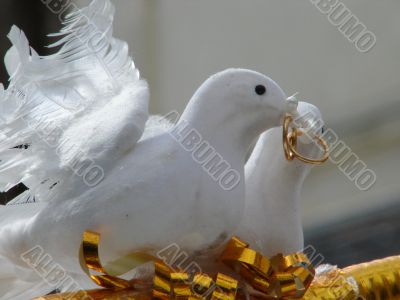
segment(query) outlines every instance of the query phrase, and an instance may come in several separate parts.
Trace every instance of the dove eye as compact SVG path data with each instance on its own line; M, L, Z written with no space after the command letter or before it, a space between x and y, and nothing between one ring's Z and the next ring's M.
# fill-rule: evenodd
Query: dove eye
M263 85L258 85L255 87L255 91L257 95L264 95L266 91L266 87Z

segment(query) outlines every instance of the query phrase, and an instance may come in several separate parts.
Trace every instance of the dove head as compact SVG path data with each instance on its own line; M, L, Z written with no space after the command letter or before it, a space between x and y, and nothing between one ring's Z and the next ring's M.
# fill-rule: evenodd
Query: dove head
M229 136L238 141L236 142L249 147L256 137L267 129L281 125L287 108L286 95L282 90L273 80L262 74L254 71L242 69L228 69L212 76L207 80L203 84L195 93L183 115L182 118L190 122L201 132L203 128L223 137Z

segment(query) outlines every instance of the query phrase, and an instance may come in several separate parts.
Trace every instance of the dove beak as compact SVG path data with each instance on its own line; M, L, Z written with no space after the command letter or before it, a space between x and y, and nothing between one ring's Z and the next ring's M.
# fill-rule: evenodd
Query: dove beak
M297 93L287 98L286 103L286 113L292 115L293 117L297 117L298 113L297 109L298 107L298 101L296 97L297 95Z

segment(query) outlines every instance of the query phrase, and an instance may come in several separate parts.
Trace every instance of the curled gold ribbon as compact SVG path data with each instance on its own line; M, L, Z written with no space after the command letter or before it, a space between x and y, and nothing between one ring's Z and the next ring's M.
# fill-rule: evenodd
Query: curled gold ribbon
M81 252L84 264L81 264L82 268L96 284L102 287L109 288L122 288L122 289L131 287L129 281L111 275L107 273L105 269L102 265L100 261L98 249L99 244L100 240L100 235L97 233L89 231L85 231L83 235L83 239L82 243ZM98 275L93 275L92 272L93 271L104 274Z
M98 285L105 288L121 289L132 288L137 284L143 283L139 280L127 280L117 277L149 261L155 261L159 260L155 257L146 253L140 252L134 252L108 264L105 268L100 261L99 251L100 234L90 231L84 231L80 252L80 260L81 266L85 273ZM101 274L94 274L95 272Z
M153 298L165 300L174 299L203 300L207 299L218 300L235 300L238 286L238 281L230 277L220 273L218 274L215 282L206 274L199 273L194 275L193 279L191 279L188 273L180 271L176 272L165 264L156 261L155 266L155 271L153 293Z
M105 288L117 290L119 289L134 291L138 280L127 280L117 277L146 262L153 261L155 266L155 275L153 281L153 298L164 299L192 299L205 299L204 293L208 292L207 297L211 294L211 299L231 300L235 300L238 283L236 280L223 274L218 274L215 282L205 274L195 274L193 282L188 273L178 270L174 270L157 258L148 254L137 252L128 255L110 264L112 266L119 265L118 271L112 271L102 265L99 256L99 250L100 236L97 232L87 231L83 235L83 239L81 249L81 264L83 269L94 282L98 285ZM93 274L93 272L100 273L102 274ZM120 294L124 292L119 291Z
M100 262L99 253L100 234L86 230L83 236L81 251L82 266L85 271L95 283L102 287L116 289L134 289L135 281L126 280L118 277L123 271L127 271L139 265L137 261L139 256L141 262L153 261L155 266L155 275L153 281L153 297L164 300L171 299L208 299L235 300L239 281L219 272L215 281L206 274L195 274L192 279L188 273L181 270L174 270L170 267L155 257L149 255L137 253L130 255L135 263L129 262L129 266L119 272L108 271ZM221 261L236 270L250 286L268 296L284 299L292 299L301 297L311 282L314 272L306 256L300 253L287 256L277 255L270 260L259 253L249 248L249 245L234 236L227 245L221 257ZM101 274L92 274L96 272Z
M385 300L400 299L400 256L390 257L384 259L340 269L333 267L317 275L313 280L314 270L304 253L298 253L286 256L278 255L268 259L250 248L248 244L233 236L222 255L221 260L241 275L245 282L261 294L250 296L250 299L267 299L342 300ZM98 233L87 231L83 237L81 256L82 264L85 271L97 284L108 289L72 292L35 298L38 300L104 300L148 300L156 298L164 300L174 299L187 300L232 300L236 298L243 299L243 293L238 293L238 281L219 272L215 281L206 274L199 273L190 278L189 274L180 270L174 270L156 258L147 254L135 252L112 263L112 267L103 267L100 261L98 250L100 237ZM136 288L137 281L121 279L117 276L147 261L153 261L155 265L155 274L152 288L144 285L140 288ZM92 274L94 272L103 274Z
M314 270L306 256L302 253L297 253L286 256L281 255L277 255L269 259L248 247L250 246L236 237L232 237L221 257L223 262L238 272L245 280L249 284L255 289L263 293L267 296L273 297L279 299L300 299L305 293L311 283L314 276Z

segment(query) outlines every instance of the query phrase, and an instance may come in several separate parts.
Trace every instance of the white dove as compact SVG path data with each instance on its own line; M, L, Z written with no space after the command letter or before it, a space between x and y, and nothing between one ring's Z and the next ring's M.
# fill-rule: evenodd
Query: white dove
M194 94L177 125L168 132L140 140L147 119L148 93L147 84L140 78L128 53L126 44L112 37L113 6L106 0L94 1L86 8L69 16L64 29L56 36L63 36L55 45L62 47L55 55L40 57L30 48L24 34L14 27L9 35L13 45L6 58L7 69L13 73L9 89L1 91L1 106L0 181L4 189L13 184L24 182L30 189L29 193L40 204L6 206L0 208L0 299L25 299L43 294L57 287L44 285L40 271L31 269L20 255L38 247L71 276L82 276L78 255L83 231L88 230L99 232L102 237L101 249L104 262L136 250L155 251L176 242L188 254L202 253L219 246L233 233L243 212L245 195L244 168L246 153L252 142L262 132L269 128L280 125L284 115L290 107L285 100L286 96L277 84L264 75L250 70L230 69L210 77Z
M261 135L245 166L246 198L245 210L237 234L241 238L268 257L281 253L285 255L303 250L304 244L300 205L300 196L305 179L309 174L313 165L304 163L298 160L290 162L285 159L282 147L282 128L272 128ZM297 121L301 123L299 127L311 135L320 131L323 125L320 111L314 105L304 102L299 102ZM300 153L308 157L318 158L321 153L320 148L312 141L308 135L303 135L298 140L297 146Z

